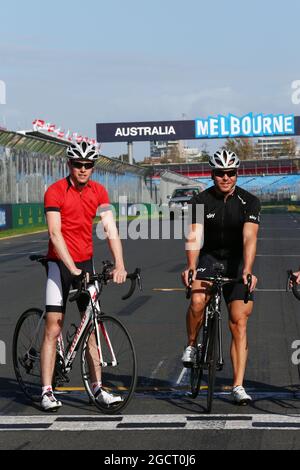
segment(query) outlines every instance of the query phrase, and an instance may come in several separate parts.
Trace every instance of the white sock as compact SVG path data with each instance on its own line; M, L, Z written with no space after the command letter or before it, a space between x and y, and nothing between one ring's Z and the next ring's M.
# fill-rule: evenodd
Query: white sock
M42 396L46 393L48 392L52 392L53 393L52 385L46 385L48 386L43 386L42 389Z
M94 394L99 391L99 389L103 388L102 387L102 383L103 382L100 381L92 383L93 392Z

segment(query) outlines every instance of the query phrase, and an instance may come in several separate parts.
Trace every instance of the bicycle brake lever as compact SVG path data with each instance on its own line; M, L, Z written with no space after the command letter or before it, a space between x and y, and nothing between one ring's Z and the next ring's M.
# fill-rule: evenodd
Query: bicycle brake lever
M187 288L186 289L186 299L190 299L191 298L192 286L191 288L193 281L193 270L189 270L188 277L188 284L189 284Z
M247 276L247 291L245 295L244 303L247 304L249 302L251 294L250 290L251 288L252 280L252 276L253 275L249 274Z
M136 269L137 275L137 279L140 292L141 291L143 291L142 282L141 273L141 269L139 268Z
M80 298L81 294L87 290L87 279L85 274L84 272L83 278L80 279L80 283L79 287L77 291L74 295L69 298L69 302L73 302L78 300Z

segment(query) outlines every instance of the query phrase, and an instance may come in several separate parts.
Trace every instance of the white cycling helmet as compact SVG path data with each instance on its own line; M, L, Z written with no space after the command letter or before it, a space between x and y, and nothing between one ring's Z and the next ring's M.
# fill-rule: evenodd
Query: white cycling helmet
M235 153L227 150L220 150L222 151L217 151L211 158L210 156L209 162L210 166L214 169L234 169L239 167L240 165L240 161L238 157L237 157Z
M68 158L74 160L78 159L83 160L95 161L100 158L99 157L99 152L95 145L90 144L84 141L80 143L73 143L67 148L67 152L66 153Z

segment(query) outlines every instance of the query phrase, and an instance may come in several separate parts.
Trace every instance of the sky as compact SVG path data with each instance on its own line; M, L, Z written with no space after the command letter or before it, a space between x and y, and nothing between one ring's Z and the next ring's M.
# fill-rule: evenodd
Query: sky
M263 1L217 0L210 2L199 0L108 0L71 0L44 2L34 0L22 1L11 0L1 4L0 19L0 80L6 84L6 104L0 104L0 124L12 130L31 129L34 118L40 118L64 128L92 137L96 135L96 123L190 119L212 115L233 113L239 116L248 113L292 113L300 116L300 105L292 102L292 81L300 80L299 57L299 34L300 2L296 0L281 2ZM127 151L126 144L103 144L101 150L104 154L115 157ZM134 143L134 157L139 161L149 154L149 143ZM190 145L201 147L206 143L209 149L219 146L217 141L191 141Z

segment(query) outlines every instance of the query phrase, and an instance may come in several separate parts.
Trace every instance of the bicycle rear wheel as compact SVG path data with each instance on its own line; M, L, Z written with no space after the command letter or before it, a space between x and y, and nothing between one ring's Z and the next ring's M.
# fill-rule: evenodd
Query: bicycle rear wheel
M134 346L131 338L127 330L120 321L113 317L106 315L101 315L98 324L98 328L101 347L103 365L101 367L99 353L96 344L94 326L93 324L84 337L81 355L82 376L87 393L97 408L103 412L110 414L118 412L124 409L128 404L135 390L137 378L137 364ZM102 384L102 388L111 394L121 396L122 401L111 405L107 405L95 398L93 392L92 383L98 380L100 373ZM114 364L114 355L116 361Z
M209 413L211 412L215 385L216 367L217 361L217 323L216 314L208 320L208 334L207 357L208 379L207 404L207 412Z
M13 362L15 374L18 382L23 391L28 398L35 402L40 401L41 395L40 359L40 352L43 338L44 322L42 318L43 312L39 309L29 309L23 313L19 319L15 328L13 340Z

